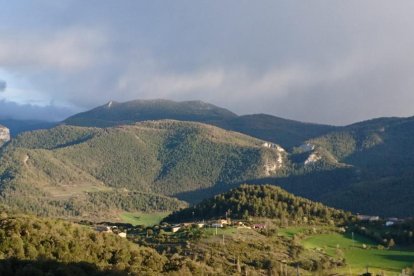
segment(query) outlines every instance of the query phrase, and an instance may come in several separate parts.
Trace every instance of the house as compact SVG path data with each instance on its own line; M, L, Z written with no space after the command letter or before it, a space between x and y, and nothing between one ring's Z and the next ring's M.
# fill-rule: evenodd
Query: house
M393 221L386 221L385 226L388 227L393 225L396 223Z
M127 237L127 233L125 232L121 232L117 234L119 235L117 236L123 237L121 238L126 238Z
M357 215L357 219L361 221L379 221L380 217L379 219L379 216L375 216L361 215Z
M175 233L181 229L181 226L173 226L171 229L172 232Z
M216 222L224 225L226 225L231 223L230 219L221 219Z
M199 228L203 228L205 224L203 223L196 223L195 225Z
M254 224L253 227L253 229L265 229L266 227L266 225L264 224Z

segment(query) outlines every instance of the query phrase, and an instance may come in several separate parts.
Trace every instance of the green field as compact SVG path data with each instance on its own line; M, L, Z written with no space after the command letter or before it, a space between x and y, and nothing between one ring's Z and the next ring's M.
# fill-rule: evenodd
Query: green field
M377 249L377 244L359 235L354 235L354 241L350 234L345 234L333 233L331 234L322 234L312 236L303 240L304 247L308 249L316 249L323 250L328 254L332 256L337 256L338 248L342 251L346 260L347 267L341 270L347 273L351 271L354 273L360 273L366 271L366 267L368 266L370 272L377 272L384 271L389 273L391 272L396 274L406 267L412 267L414 263L414 250L402 249L403 248L383 249ZM362 248L364 243L367 247L367 249Z
M224 228L217 228L217 235L232 235L243 232L244 229L239 229L232 227L228 227ZM209 236L214 236L216 233L216 228L205 228L204 231L205 234Z
M169 212L154 212L152 213L122 213L120 216L123 221L123 222L132 224L133 225L137 225L152 226L156 224L159 224L162 220L164 218L170 214Z
M289 227L285 228L282 228L278 229L278 235L281 236L291 238L295 235L300 233L308 229L308 227Z

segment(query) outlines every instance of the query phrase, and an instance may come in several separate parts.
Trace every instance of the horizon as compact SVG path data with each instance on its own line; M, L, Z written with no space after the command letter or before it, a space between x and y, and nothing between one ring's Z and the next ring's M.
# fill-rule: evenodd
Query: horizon
M178 103L183 102L202 102L207 104L211 104L219 108L225 109L231 112L240 117L242 116L263 115L276 117L282 119L294 121L303 123L323 125L339 127L344 127L355 124L363 122L368 121L385 118L399 118L401 119L414 117L414 115L408 116L382 116L364 119L359 121L352 122L348 124L327 124L313 121L299 120L287 117L277 115L273 114L263 113L249 113L243 114L237 113L230 109L226 107L218 105L213 103L195 99L185 100L180 101L169 99L154 98L152 99L137 99L126 101L122 101L110 100L104 103L102 103L89 109L87 109L76 112L71 113L62 119L54 120L41 119L19 118L14 118L11 116L4 116L0 115L0 120L5 120L28 121L40 122L57 123L62 123L67 119L71 117L80 113L87 112L93 109L101 107L107 105L112 102L115 102L120 104L137 101L170 101Z

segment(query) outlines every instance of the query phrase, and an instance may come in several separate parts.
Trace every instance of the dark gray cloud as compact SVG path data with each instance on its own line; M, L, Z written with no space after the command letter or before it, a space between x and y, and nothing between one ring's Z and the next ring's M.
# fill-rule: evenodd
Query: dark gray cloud
M178 100L199 99L227 107L239 113L255 113L264 112L300 120L339 124L344 124L379 116L408 116L414 114L411 104L414 99L412 91L414 83L414 34L413 1L405 0L394 3L385 0L349 1L255 1L242 0L218 1L192 1L188 0L168 1L122 1L39 0L23 4L10 1L3 7L4 15L0 20L0 68L25 80L36 93L26 89L24 93L4 93L4 98L10 101L28 103L42 100L47 107L49 100L79 109L90 108L113 99L121 101L139 98L166 98ZM10 88L20 84L7 80Z
M73 113L73 110L67 109L69 108L58 107L51 105L43 106L39 106L27 104L20 104L13 102L8 102L4 100L0 100L0 118L5 119L11 119L9 118L20 120L43 120L52 122L59 121L67 117Z
M6 90L7 86L7 82L2 80L0 80L0 92L4 92Z

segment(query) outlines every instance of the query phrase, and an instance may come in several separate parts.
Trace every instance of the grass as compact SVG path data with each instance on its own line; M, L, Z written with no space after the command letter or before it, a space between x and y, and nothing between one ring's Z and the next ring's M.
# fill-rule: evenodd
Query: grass
M233 235L238 233L238 231L242 232L244 229L239 229L232 227L228 227L224 228L217 228L217 235ZM216 228L206 228L205 227L204 232L207 236L212 236L216 234Z
M366 271L366 267L368 266L370 272L378 273L382 271L397 273L407 267L411 267L414 263L414 251L403 248L383 249L384 250L377 249L377 244L359 235L355 235L353 241L350 234L345 234L333 233L331 234L321 234L312 236L303 240L304 247L308 249L322 249L328 254L332 256L337 256L337 249L340 249L343 253L347 263L347 267L343 269L343 272L361 273ZM368 248L364 250L363 245L364 243Z
M278 229L278 235L281 236L291 238L295 235L302 232L307 229L309 228L305 227L288 227L286 228L282 228Z
M133 225L137 225L152 226L160 223L162 219L169 215L171 213L167 212L154 212L152 213L122 213L120 216L123 222L132 224Z

